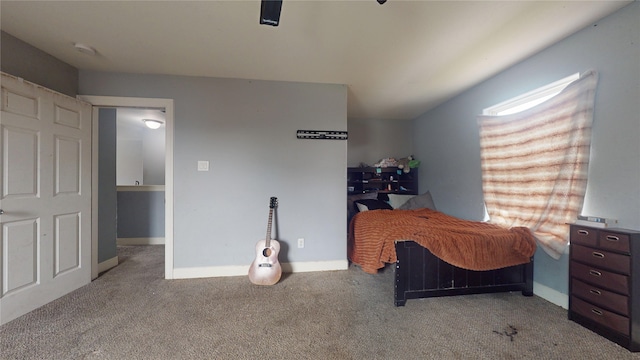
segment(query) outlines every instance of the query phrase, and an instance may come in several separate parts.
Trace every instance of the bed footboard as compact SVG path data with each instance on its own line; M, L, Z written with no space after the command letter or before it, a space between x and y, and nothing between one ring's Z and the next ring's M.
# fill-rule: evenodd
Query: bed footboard
M396 306L404 306L407 299L412 299L445 296L515 291L522 291L523 296L533 296L533 259L529 263L500 269L485 271L474 271L458 268L438 258L427 249L412 241L397 241L395 244L397 259L395 270L395 278L394 297Z

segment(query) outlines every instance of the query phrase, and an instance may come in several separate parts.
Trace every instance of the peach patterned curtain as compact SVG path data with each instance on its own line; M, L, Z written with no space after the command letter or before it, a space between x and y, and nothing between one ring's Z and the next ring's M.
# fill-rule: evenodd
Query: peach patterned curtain
M558 259L564 251L568 242L569 229L566 223L574 221L581 210L586 189L595 93L598 77L596 71L589 71L570 84L558 95L532 108L512 115L496 116L479 116L478 121L480 132L481 156L484 198L491 223L506 227L525 226L532 230L540 246L553 258Z

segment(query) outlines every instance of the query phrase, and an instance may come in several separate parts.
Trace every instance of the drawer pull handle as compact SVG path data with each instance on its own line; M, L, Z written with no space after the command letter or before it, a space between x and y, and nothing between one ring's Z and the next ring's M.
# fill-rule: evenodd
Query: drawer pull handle
M592 313L597 314L595 315L602 316L603 314L603 312L597 309L591 309Z
M594 270L589 270L589 273L594 276L598 276L598 277L602 275L602 273L598 271Z
M586 230L578 230L578 234L583 235L587 235L590 233Z
M602 293L598 290L592 289L588 290L591 292L589 293L593 293L592 294L600 296L601 294Z
M607 240L612 241L618 241L620 240L619 237L611 235L607 235L606 238Z
M592 255L595 257L599 258L603 258L606 256L602 253L598 252L593 251L595 252L592 252Z

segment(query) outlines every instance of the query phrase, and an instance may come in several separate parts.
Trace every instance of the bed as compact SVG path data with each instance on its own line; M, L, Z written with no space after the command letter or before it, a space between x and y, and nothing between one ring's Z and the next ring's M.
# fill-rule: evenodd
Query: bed
M372 275L387 264L394 264L395 277L394 296L396 306L403 306L408 299L456 295L511 291L521 291L524 296L533 295L533 255L537 246L533 236L527 228L519 227L504 229L490 223L463 220L445 214L419 204L402 208L375 205L375 200L358 201L361 211L355 214L349 224L348 256L350 261ZM362 209L363 204L369 209Z

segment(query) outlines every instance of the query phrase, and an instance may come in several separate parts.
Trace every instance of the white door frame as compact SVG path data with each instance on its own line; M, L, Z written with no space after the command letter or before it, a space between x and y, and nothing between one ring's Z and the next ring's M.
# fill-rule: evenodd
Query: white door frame
M165 140L166 144L165 159L165 279L173 279L173 224L174 205L173 168L174 126L174 108L173 99L145 98L79 95L78 98L90 103L95 107L126 107L149 108L165 108ZM97 195L98 188L97 165L97 151L94 151L92 158L92 184L93 188L92 215L92 278L98 277L98 256L97 252L98 248L97 217L98 212ZM97 131L93 131L93 144L94 148L98 146Z

